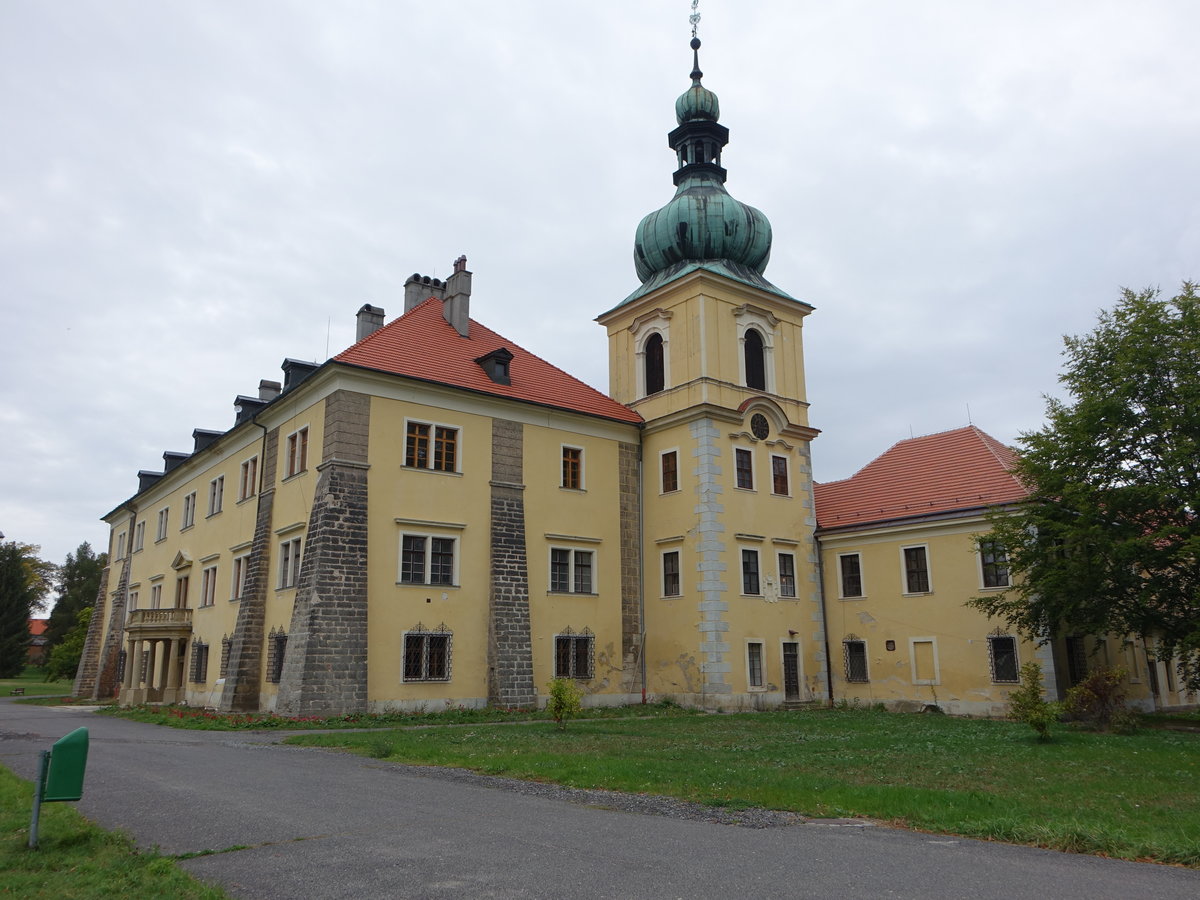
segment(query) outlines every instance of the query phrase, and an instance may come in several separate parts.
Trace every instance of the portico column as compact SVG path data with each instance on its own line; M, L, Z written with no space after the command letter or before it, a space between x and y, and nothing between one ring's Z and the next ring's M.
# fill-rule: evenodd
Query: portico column
M179 655L180 640L173 638L169 640L169 658L166 681L165 687L169 690L177 690L180 685L180 672L177 664Z
M146 639L147 646L146 651L148 654L144 681L147 694L146 699L149 699L149 692L154 688L157 650L157 640L153 639Z
M134 680L135 666L138 661L138 657L136 649L138 643L134 638L127 639L126 664L123 681L123 686L125 690L129 690L133 688Z

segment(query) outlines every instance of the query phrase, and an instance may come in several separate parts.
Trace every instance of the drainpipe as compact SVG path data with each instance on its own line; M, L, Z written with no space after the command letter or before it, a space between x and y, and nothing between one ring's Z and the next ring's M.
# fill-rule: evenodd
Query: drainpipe
M644 491L644 464L642 444L639 442L637 495L638 499L638 527L637 531L639 571L639 621L640 625L639 652L639 665L641 680L641 695L643 706L647 701L647 681L645 644L646 640L645 607L645 576L644 513L645 498Z
M813 537L814 554L816 562L817 588L817 593L820 604L822 625L824 637L825 659L825 664L827 683L827 706L831 708L834 703L832 687L832 670L827 612L825 597L823 571L823 562L820 544L814 532Z

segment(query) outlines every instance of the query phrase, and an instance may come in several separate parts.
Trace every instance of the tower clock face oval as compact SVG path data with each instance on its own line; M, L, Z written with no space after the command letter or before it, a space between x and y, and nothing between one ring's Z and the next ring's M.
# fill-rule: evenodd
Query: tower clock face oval
M768 421L764 415L757 413L752 416L750 424L752 434L757 438L761 440L766 438L770 431Z

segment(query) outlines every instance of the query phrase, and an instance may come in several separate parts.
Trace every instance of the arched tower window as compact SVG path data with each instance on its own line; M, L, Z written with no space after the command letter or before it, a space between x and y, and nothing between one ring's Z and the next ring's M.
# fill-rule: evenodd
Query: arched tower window
M760 390L766 390L766 377L764 357L764 346L761 334L756 329L750 328L745 332L744 345L746 383L748 387Z
M644 348L645 382L645 394L650 395L661 391L665 388L664 343L661 334L654 333L647 340Z

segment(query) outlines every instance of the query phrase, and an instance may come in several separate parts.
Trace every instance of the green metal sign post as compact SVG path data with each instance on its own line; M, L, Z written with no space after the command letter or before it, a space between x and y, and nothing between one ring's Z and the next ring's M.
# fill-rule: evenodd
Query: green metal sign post
M38 842L38 830L41 803L45 802L76 801L81 799L88 752L89 737L87 728L78 728L56 742L50 751L41 751L37 781L35 785L32 816L28 842L29 849L36 849Z

